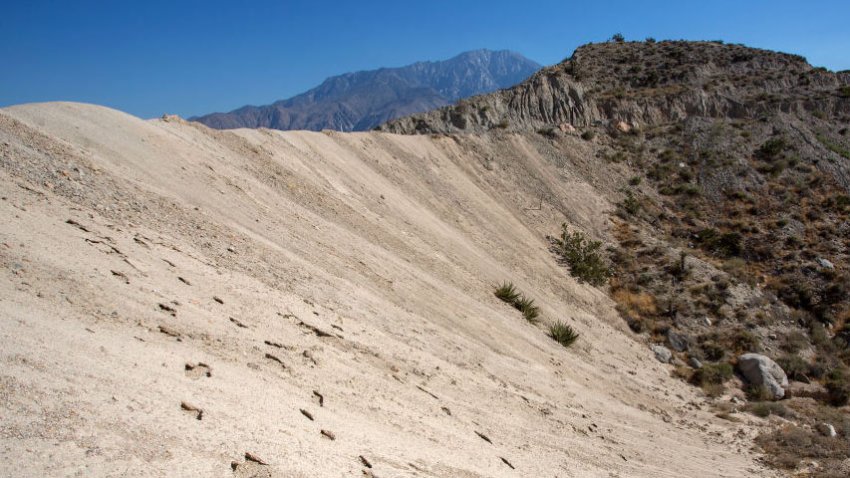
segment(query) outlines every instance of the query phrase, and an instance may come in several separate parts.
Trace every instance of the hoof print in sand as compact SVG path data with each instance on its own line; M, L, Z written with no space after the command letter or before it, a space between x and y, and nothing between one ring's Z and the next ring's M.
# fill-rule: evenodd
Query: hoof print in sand
M159 303L158 306L160 310L168 313L175 318L177 314L177 310L173 307L167 304L161 303Z
M194 379L198 379L202 377L211 377L211 367L205 363L199 362L197 364L187 363L185 365L185 374L189 377Z
M251 452L246 452L244 456L245 461L241 463L234 461L231 462L231 468L233 472L233 476L237 478L277 478L282 475L274 472L267 462Z
M158 328L159 331L167 336L175 338L178 341L182 341L182 338L180 333L175 330L170 328L170 327L164 325L160 325Z
M119 278L120 279L126 284L130 284L130 281L127 275L122 272L113 270L111 270L112 275Z
M285 370L286 366L282 360L276 356L270 353L265 353L265 358L278 363L279 364L280 364Z
M200 408L187 402L183 401L181 404L181 410L194 414L197 420L202 420L204 413L203 409Z

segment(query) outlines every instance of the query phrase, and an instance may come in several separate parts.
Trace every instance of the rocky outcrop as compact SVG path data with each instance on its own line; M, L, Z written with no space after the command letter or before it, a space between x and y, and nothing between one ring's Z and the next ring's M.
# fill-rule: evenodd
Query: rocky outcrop
M400 133L431 133L480 132L493 129L528 130L557 126L564 123L579 127L598 125L627 125L628 129L679 121L690 117L757 118L768 113L806 111L829 111L833 114L850 114L850 100L840 93L840 88L848 83L848 75L812 67L800 56L713 42L664 41L660 42L601 43L582 46L571 57L560 64L542 69L525 82L510 89L462 101L455 105L427 113L392 121L382 126L382 130Z
M739 357L737 366L739 371L749 384L755 387L764 387L771 399L776 400L782 399L785 395L785 389L789 384L787 377L783 369L775 362L764 355L753 353L744 354Z

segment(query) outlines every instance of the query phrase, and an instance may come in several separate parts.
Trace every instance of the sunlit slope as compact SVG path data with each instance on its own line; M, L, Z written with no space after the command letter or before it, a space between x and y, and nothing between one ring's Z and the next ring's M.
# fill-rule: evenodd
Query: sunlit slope
M575 157L554 162L522 135L443 137L239 130L224 132L172 118L147 122L104 107L53 102L0 109L1 259L4 265L0 293L3 474L19 475L274 476L353 476L366 470L376 476L765 476L748 449L746 428L700 410L701 399L630 337L602 291L575 282L551 256L546 238L565 221L598 237L606 237L608 200L571 165L581 161L585 146L576 140ZM495 283L510 280L541 307L542 322L534 326L492 295ZM548 323L566 320L582 337L568 350L546 337ZM246 451L269 464L245 461Z

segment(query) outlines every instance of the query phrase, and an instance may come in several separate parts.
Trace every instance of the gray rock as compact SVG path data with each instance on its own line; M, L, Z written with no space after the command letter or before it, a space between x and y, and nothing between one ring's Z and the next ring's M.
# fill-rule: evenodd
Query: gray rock
M820 267L830 270L834 270L834 264L830 261L829 260L818 257L816 261Z
M762 386L767 390L773 400L779 400L785 396L785 387L788 387L788 379L783 369L771 359L763 355L754 353L749 353L739 356L737 367L747 382L757 387Z
M650 348L654 353L657 359L658 360L663 363L669 363L672 358L672 352L664 346L658 345L652 345Z
M675 332L671 330L667 334L667 342L670 348L678 352L683 352L688 350L690 340L686 335Z
M694 357L690 357L688 360L688 365L695 369L699 369L703 367L701 361Z

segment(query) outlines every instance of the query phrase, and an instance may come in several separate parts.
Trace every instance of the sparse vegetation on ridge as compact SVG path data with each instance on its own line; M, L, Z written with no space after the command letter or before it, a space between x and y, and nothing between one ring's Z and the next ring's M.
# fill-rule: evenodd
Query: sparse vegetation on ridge
M550 325L549 330L549 336L564 347L570 347L578 339L579 335L571 326L561 321L558 321Z
M524 319L532 323L536 322L539 316L539 308L534 304L534 300L526 297L518 291L512 283L507 282L495 287L494 295L501 300L511 305L522 313Z
M716 364L707 364L698 369L693 373L692 380L695 384L699 385L710 396L719 396L723 391L723 383L732 378L733 374L733 369L731 365L727 363L720 363Z
M738 392L722 389L733 384L731 367L742 352L759 352L783 366L792 386L783 403L789 410L802 399L793 388L805 385L805 399L817 403L810 409L794 410L787 419L810 427L810 420L824 409L846 411L850 362L850 231L846 221L850 206L846 178L850 176L850 125L848 73L811 67L803 57L721 42L653 41L627 42L619 34L607 42L582 46L562 64L544 70L529 82L487 98L509 111L512 131L544 132L567 120L579 129L594 162L580 173L607 197L620 197L612 221L617 247L604 251L610 258L610 270L592 282L602 286L612 273L609 290L628 326L648 341L671 349L677 375L705 389L709 395L747 392L750 401L759 401L766 391L743 384ZM588 270L568 264L585 264L564 245L586 244L562 233L553 248L578 280ZM818 446L783 448L795 464L805 457L816 459L820 438L808 440ZM534 96L576 98L568 107L550 107L552 101L536 101ZM438 114L419 116L430 129L443 130ZM546 142L546 155L569 154L556 142ZM779 407L758 405L755 413L777 415ZM830 459L818 475L829 476L836 462ZM846 444L850 431L837 427L839 441ZM472 118L467 131L485 129Z
M568 266L572 276L580 280L595 286L600 286L606 283L611 274L610 269L600 251L602 245L601 241L590 240L580 231L571 232L566 224L563 224L560 237L554 239L555 251Z
M505 302L512 304L520 297L520 293L516 290L515 286L511 283L506 282L501 285L497 287L494 293L496 297Z

